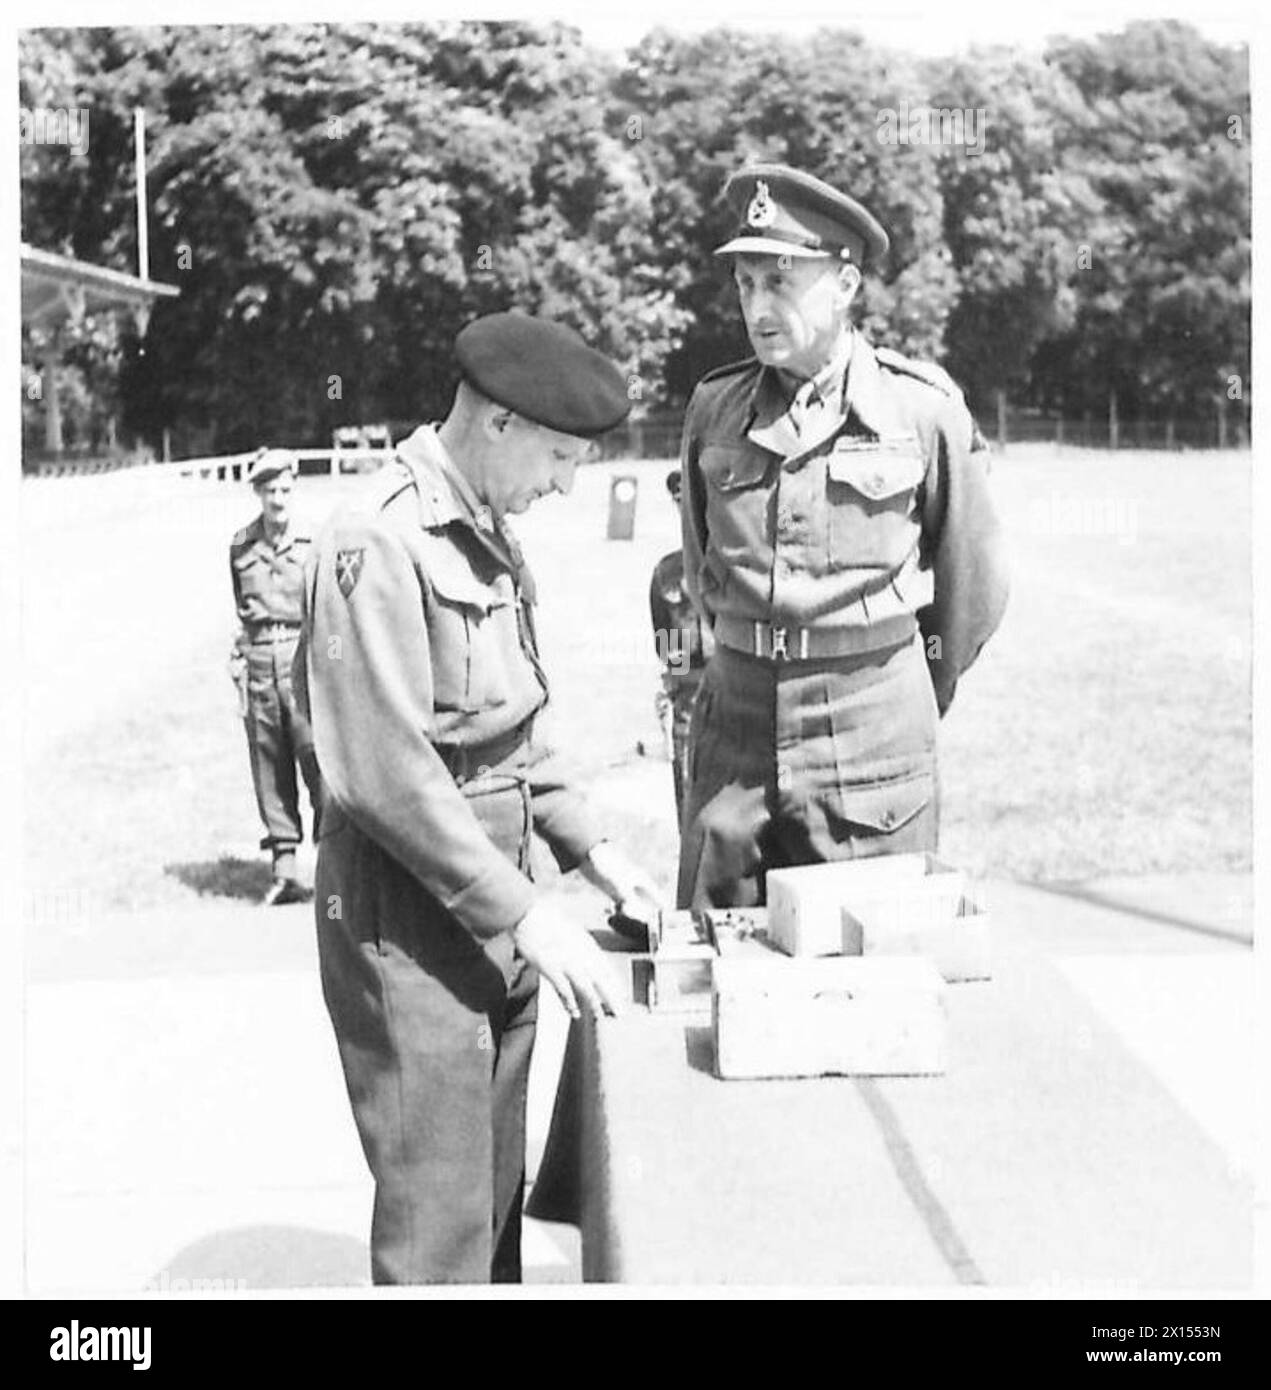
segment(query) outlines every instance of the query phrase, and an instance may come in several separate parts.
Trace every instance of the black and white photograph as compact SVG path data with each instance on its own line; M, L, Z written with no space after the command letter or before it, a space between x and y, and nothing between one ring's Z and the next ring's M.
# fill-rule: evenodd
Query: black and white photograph
M5 175L16 375L3 555L5 752L14 785L3 872L10 955L4 1189L12 1296L68 1310L36 1337L50 1361L152 1362L146 1308L298 1300L594 1296L1097 1302L1068 1361L1222 1361L1221 1303L1260 1297L1266 1086L1255 950L1255 543L1267 524L1253 406L1253 73L1267 70L1253 7L1151 4L998 8L588 6L544 1L491 13L240 6L19 16L6 38L21 139ZM1191 1300L1207 1311L1153 1318L1151 1300ZM118 1328L74 1300L121 1299Z

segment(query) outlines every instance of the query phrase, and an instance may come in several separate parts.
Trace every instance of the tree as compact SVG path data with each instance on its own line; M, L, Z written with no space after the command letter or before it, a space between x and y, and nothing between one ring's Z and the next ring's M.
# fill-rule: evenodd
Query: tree
M1046 376L1067 381L1069 392L1094 405L1114 390L1127 413L1182 414L1212 409L1234 375L1248 388L1250 327L1249 102L1247 52L1210 43L1186 25L1172 21L1132 24L1124 32L1089 41L1056 40L1046 58L1079 89L1088 108L1085 120L1069 124L1063 134L1087 163L1091 184L1107 208L1100 233L1091 238L1092 265L1075 283L1079 300L1073 330L1052 343L1044 355Z
M978 154L956 146L941 149L940 176L944 200L944 232L958 280L958 296L947 328L948 353L974 402L984 404L997 391L1024 398L1034 387L1033 357L1040 344L1073 328L1077 308L1076 287L1083 244L1108 244L1102 200L1088 179L1073 131L1086 129L1088 112L1076 87L1059 70L1006 49L977 50L953 62L928 65L934 108L976 111L984 148Z
M658 262L661 274L691 324L668 362L668 394L682 403L703 371L747 352L734 294L724 268L710 253L735 231L735 217L720 197L727 175L748 161L790 162L855 195L879 217L893 237L886 264L866 273L859 319L875 339L928 358L940 355L944 325L956 288L943 246L936 159L927 147L888 145L879 140L880 108L897 105L917 87L913 66L903 58L867 47L856 34L828 30L801 42L718 29L690 39L655 30L632 51L617 83L610 129L625 133L637 149L660 232Z
M154 435L165 424L180 424L225 449L323 440L335 424L388 417L402 422L444 409L453 380L450 345L461 324L480 313L513 307L563 318L630 369L636 399L655 399L670 338L683 316L653 273L650 207L629 149L604 131L606 69L572 31L557 25L446 24L401 26L318 25L86 31L74 64L108 127L129 130L134 104L150 112L153 274L179 284L181 298L156 307L146 345L127 344L123 388L132 426ZM77 253L104 264L126 262L133 239L123 208L132 192L130 141L101 155L113 215L88 235L83 181L66 188L35 170L24 192L33 216L80 232ZM38 69L45 55L33 47L26 54Z

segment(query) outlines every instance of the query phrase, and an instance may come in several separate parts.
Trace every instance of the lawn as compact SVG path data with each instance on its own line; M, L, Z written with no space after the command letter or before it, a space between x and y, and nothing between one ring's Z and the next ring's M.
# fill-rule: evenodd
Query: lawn
M1012 538L1014 586L1006 623L962 685L943 729L944 852L973 871L1042 882L1197 868L1238 869L1251 865L1250 456L1246 453L1105 453L1034 446L994 455L994 486ZM239 485L137 477L24 483L23 678L27 693L26 836L28 907L35 915L195 903L201 895L254 897L264 881L244 740L224 664L232 620L226 549L231 532L252 515L252 495ZM553 738L595 792L603 819L669 884L675 870L669 770L648 756L660 743L652 705L657 673L647 611L647 579L655 559L676 543L676 520L661 484L668 464L646 463L584 469L571 497L544 502L517 525L539 585L541 645L554 685ZM640 482L635 539L605 540L608 487L614 472L632 472ZM301 480L301 497L315 522L353 481Z

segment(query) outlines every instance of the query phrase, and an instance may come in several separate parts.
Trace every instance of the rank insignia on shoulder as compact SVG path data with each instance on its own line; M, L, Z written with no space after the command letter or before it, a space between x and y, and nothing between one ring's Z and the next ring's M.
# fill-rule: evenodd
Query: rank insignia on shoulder
M340 590L345 599L349 599L359 579L363 564L365 552L363 548L341 549L337 551L335 565L337 582Z

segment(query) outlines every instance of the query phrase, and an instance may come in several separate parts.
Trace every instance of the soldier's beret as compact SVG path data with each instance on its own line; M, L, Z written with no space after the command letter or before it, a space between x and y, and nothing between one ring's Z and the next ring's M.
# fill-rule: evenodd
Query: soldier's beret
M298 462L294 454L289 450L278 448L268 448L261 451L249 465L248 479L253 486L263 483L286 472L294 478L298 472Z
M810 174L779 164L754 164L733 174L725 186L724 195L742 221L734 237L714 251L716 255L759 254L841 258L860 266L885 254L890 240L881 225L863 205Z
M668 492L673 495L682 488L682 475L681 470L677 468L670 471L667 475L665 481Z
M622 422L631 409L624 378L616 365L564 325L518 313L500 313L478 319L466 326L456 338L455 351L464 379L494 402L530 420L570 436L594 437Z

